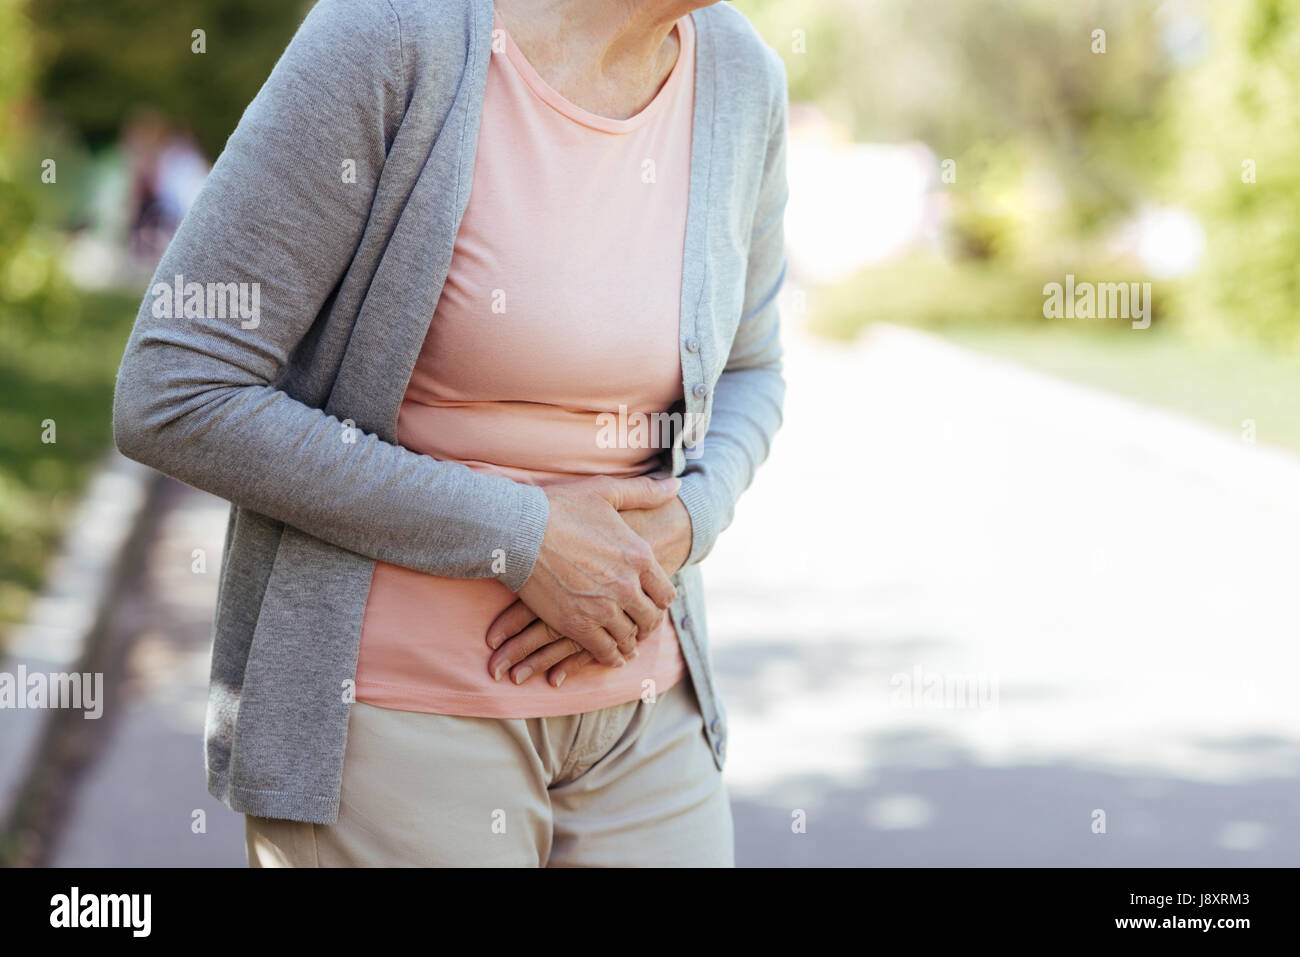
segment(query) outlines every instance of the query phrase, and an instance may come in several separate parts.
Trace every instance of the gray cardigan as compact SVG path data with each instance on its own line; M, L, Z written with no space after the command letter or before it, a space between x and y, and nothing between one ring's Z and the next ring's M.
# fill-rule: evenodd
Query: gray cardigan
M234 811L327 824L336 822L349 713L363 614L376 559L449 578L495 577L516 592L531 574L548 519L542 490L409 451L395 442L399 406L438 300L470 189L493 27L492 0L323 0L314 7L240 121L158 268L124 353L113 408L115 442L124 454L232 502L221 569L205 734L208 789ZM786 87L783 64L739 12L723 3L697 11L696 90L680 323L680 351L687 415L700 426L672 447L672 467L692 523L693 543L672 612L718 766L725 756L726 720L711 671L699 564L727 524L780 424L783 392L776 297L784 277Z

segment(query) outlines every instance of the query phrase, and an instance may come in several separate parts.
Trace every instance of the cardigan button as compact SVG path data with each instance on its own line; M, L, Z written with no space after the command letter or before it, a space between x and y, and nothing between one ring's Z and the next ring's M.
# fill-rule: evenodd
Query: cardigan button
M725 753L725 740L720 738L715 743L714 748L715 752L719 758L723 757Z
M698 383L693 387L692 391L695 397L703 399L706 396L708 391L707 386L703 383Z
M695 337L688 337L685 342L685 347L689 353L695 353L699 351L699 340Z
M723 726L721 720L716 718L711 721L710 728L711 732L716 736L720 736L722 734Z
M692 625L692 619L691 615L687 614L681 620L681 627L684 629L690 629Z

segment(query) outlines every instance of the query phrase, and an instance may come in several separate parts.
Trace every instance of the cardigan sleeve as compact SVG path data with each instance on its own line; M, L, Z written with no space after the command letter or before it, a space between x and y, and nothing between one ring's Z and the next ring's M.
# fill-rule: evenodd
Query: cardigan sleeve
M773 437L782 424L785 387L779 331L778 296L786 276L783 219L788 193L786 174L786 148L788 105L784 66L774 52L769 54L779 91L775 91L762 179L751 229L743 309L726 364L714 388L712 409L699 454L687 460L678 492L692 523L692 543L686 565L698 563L710 552L720 533L731 523L737 498L748 488L759 465L767 458Z
M136 320L119 369L113 408L114 438L123 454L195 486L342 548L423 572L460 578L497 577L515 592L531 574L548 518L543 490L408 451L294 398L275 384L348 269L369 218L380 171L407 104L400 25L391 4L362 0L322 0L309 13L262 88L250 104L162 259ZM214 286L252 308L232 317L201 292Z

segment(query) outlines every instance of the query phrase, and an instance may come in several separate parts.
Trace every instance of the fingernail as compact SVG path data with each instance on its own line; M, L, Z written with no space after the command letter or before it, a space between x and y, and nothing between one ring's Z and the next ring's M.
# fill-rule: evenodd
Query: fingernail
M502 675L509 667L509 662L500 662L494 672L494 680L500 680Z
M626 659L620 657L616 663L616 667L623 667L626 663Z
M634 648L628 656L629 660L637 658L638 653L638 649Z
M565 679L566 675L563 673L558 673L555 679L555 687L558 688L562 685Z
M514 680L516 684L521 684L529 678L533 674L533 670L529 667L525 666L514 672Z
M490 633L487 637L487 642L490 648L494 650L498 647L500 640L499 636L494 633Z

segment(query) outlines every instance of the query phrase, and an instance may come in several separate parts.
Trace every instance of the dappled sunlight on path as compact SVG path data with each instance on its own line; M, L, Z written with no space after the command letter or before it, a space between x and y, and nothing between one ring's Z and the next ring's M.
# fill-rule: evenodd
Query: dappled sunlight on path
M706 566L712 641L733 730L728 772L737 805L742 862L1159 864L1300 862L1300 723L1293 684L1300 665L1292 598L1300 570L1300 460L1188 421L967 352L921 333L880 326L853 346L834 346L789 335L787 425ZM809 811L808 835L790 834L795 809ZM1096 808L1108 814L1107 834L1090 831ZM794 849L800 840L825 849L823 857Z

